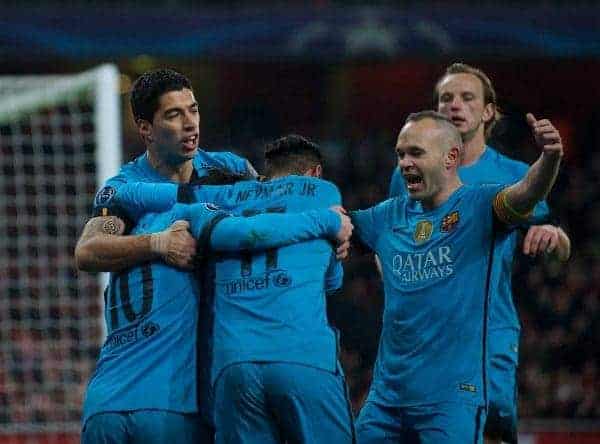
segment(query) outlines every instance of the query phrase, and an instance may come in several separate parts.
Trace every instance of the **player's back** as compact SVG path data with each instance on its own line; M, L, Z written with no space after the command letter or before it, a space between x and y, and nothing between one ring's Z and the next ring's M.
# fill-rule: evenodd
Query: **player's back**
M294 362L335 371L337 360L337 334L329 325L326 314L326 290L341 286L342 271L329 242L322 239L296 244L254 255L245 253L219 257L215 264L215 287L213 381L225 367L234 363L256 361ZM249 216L265 212L296 212L339 205L341 199L338 189L330 182L303 176L288 176L264 182L253 181L239 182L211 199L238 215ZM202 187L208 192L211 187Z

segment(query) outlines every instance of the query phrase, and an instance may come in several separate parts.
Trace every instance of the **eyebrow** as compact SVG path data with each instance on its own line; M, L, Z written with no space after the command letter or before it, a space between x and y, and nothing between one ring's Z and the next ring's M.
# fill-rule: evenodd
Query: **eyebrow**
M174 107L167 108L164 112L165 114L175 110L179 110L187 108L186 107L184 106L172 106ZM198 107L198 103L196 102L194 102L188 106L187 107L188 108L197 107Z

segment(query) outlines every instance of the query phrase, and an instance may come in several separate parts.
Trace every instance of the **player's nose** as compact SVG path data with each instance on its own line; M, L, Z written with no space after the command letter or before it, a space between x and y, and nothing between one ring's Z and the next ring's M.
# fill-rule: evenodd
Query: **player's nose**
M194 114L187 112L184 115L183 124L186 129L192 129L198 126L198 120Z
M451 110L452 109L458 109L462 106L462 102L460 98L459 97L455 97L450 103Z
M401 169L407 168L413 166L414 164L413 159L408 155L404 155L403 157L399 158L398 159L398 164Z

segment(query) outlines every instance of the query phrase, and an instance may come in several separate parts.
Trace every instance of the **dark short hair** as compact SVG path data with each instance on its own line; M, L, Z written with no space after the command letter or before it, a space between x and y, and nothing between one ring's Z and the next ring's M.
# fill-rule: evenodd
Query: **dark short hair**
M302 174L308 169L323 163L323 158L318 145L302 136L292 134L280 138L267 144L265 148L265 175L270 176L277 174Z
M454 63L447 67L443 75L438 78L434 90L434 103L436 107L439 102L439 85L447 76L457 74L470 74L478 78L481 82L483 88L484 98L484 105L493 104L495 108L494 116L491 120L485 123L484 127L486 137L489 137L490 133L497 122L501 118L501 114L498 108L496 92L491 80L483 71L470 65L463 63Z
M136 121L141 119L152 122L155 113L159 106L159 100L162 95L171 91L179 91L183 89L192 89L189 79L182 74L171 69L158 69L145 72L141 76L137 78L133 84L130 97L130 102L133 115Z

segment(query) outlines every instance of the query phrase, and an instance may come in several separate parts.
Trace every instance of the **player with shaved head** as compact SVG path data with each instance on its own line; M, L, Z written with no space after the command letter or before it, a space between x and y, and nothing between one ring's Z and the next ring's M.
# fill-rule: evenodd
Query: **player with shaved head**
M493 264L496 259L495 244L510 234L515 225L529 217L537 202L544 199L554 183L563 152L559 136L544 126L534 129L536 136L544 141L541 155L522 180L510 186L504 184L464 185L458 175L464 140L453 121L443 114L432 111L424 111L409 116L398 137L396 147L399 168L407 187L407 193L367 209L350 213L359 239L378 255L381 261L385 298L381 339L370 392L357 420L357 438L361 444L392 442L421 443L482 443L488 398L487 345L488 315Z

